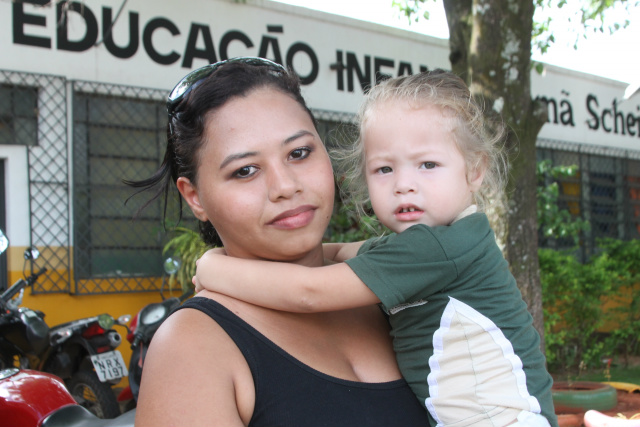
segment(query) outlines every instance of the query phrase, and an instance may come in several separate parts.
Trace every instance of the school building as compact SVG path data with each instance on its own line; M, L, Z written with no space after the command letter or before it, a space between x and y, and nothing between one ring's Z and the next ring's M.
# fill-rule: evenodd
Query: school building
M384 76L394 76L435 68L449 68L447 41L405 31L264 0L190 0L186 1L104 0L58 2L13 0L0 3L0 227L10 239L10 248L0 260L0 286L6 287L22 276L24 248L35 245L42 254L37 264L50 270L25 297L23 305L46 312L49 325L104 312L117 316L126 313L134 314L145 304L158 300L162 276L162 248L164 241L161 203L150 206L137 221L130 220L142 200L123 203L133 192L121 182L148 177L160 163L166 139L166 94L191 69L234 56L262 56L290 66L301 76L304 95L319 121L325 137L339 124L352 121L365 89ZM640 96L620 102L627 84L546 65L543 75L532 72L532 94L548 100L549 118L538 138L538 159L552 159L555 164L578 164L579 176L562 184L561 203L592 224L585 246L592 249L597 237L639 238L640 226ZM552 241L542 241L543 245L558 245ZM120 346L126 356L128 344Z

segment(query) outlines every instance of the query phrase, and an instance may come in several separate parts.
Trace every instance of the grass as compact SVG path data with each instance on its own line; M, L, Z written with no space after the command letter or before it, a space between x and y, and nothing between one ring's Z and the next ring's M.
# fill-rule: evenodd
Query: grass
M551 373L555 381L565 381L569 380L574 381L588 381L603 382L607 381L628 383L640 385L640 364L633 363L626 367L622 365L612 365L609 371L610 378L608 377L605 369L602 369L583 372L579 375L573 374L569 375L558 373Z

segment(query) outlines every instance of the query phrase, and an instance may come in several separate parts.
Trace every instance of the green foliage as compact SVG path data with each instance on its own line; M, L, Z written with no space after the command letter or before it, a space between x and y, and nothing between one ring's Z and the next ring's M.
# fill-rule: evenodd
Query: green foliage
M410 21L417 22L421 19L419 13L422 4L428 0L392 0L392 7L397 8L401 14ZM424 11L422 14L422 18L426 20L430 19L430 15L428 11Z
M589 223L579 218L572 217L571 213L565 209L560 209L558 204L559 190L557 179L577 176L578 170L577 166L553 166L550 160L545 160L537 163L537 177L538 181L537 192L537 211L538 225L539 229L545 237L573 238L575 244L579 243L580 232L589 230Z
M587 38L590 33L605 33L612 34L620 29L625 28L631 23L627 18L620 22L610 21L607 17L607 11L614 9L628 12L640 3L636 0L583 0L579 2L569 2L565 0L534 0L537 11L533 24L532 38L534 47L538 49L542 54L546 53L550 45L556 42L553 32L553 28L572 31L575 35L573 46L577 50L579 40ZM558 22L558 11L564 9L562 15L566 21ZM555 21L555 25L551 25Z
M630 355L637 352L640 332L640 240L623 241L611 239L598 240L599 252L584 264L576 258L575 253L544 249L538 251L544 315L545 319L545 338L547 362L551 371L579 372L584 368L599 368L603 358L621 354L627 364ZM578 245L580 232L588 229L588 222L573 218L569 212L558 208L559 189L555 179L575 177L579 170L574 166L553 166L549 160L537 164L538 182L537 201L539 227L545 236L571 237ZM606 335L598 331L608 322L617 325L611 334Z
M196 270L196 261L209 248L200 237L199 233L184 227L176 227L171 231L176 235L167 242L163 249L163 256L168 255L179 258L181 262L178 272L169 276L170 289L175 280L180 284L183 293L193 289L192 278L195 274Z
M549 369L564 371L578 370L586 357L591 362L599 356L594 354L591 339L603 322L600 298L602 290L599 286L608 281L603 280L602 272L589 265L583 265L572 253L565 253L549 249L539 249L538 253L544 317L545 350ZM575 222L567 210L560 209L558 205L559 189L556 179L572 177L578 173L577 168L573 166L554 166L548 159L537 164L537 214L539 231L546 237L555 236L571 237L577 245L580 232L586 225L579 220Z
M388 229L378 222L375 216L359 218L354 207L350 205L344 205L336 201L337 211L332 217L326 235L326 240L329 242L341 243L346 242L352 242L365 240L371 237L378 236L388 232Z
M629 364L629 356L637 353L640 336L640 240L622 241L611 239L599 241L599 245L602 250L602 256L607 256L610 263L610 277L614 292L608 296L608 301L611 305L608 311L616 320L617 326L606 340L606 345L617 350L623 356L625 365Z
M603 326L605 320L601 297L610 293L612 286L609 276L608 257L596 257L588 263L582 264L572 255L549 249L539 249L540 272L542 287L542 302L545 319L545 339L547 360L550 370L575 371L582 361L589 366L598 365L603 347L597 340L597 330Z
M545 319L546 356L551 370L576 371L582 362L589 368L599 367L603 357L621 356L627 364L631 355L637 352L640 333L640 271L640 240L623 241L607 239L599 241L600 252L585 263L580 263L574 255L548 249L539 249L539 256ZM609 335L598 332L608 321L616 327Z

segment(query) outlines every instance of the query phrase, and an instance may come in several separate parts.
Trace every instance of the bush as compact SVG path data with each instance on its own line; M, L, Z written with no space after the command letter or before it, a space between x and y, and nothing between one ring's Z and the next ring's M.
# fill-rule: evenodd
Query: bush
M607 257L610 263L609 276L612 283L613 292L608 296L609 312L616 326L606 341L606 347L615 350L623 356L625 366L629 366L629 356L637 353L640 334L640 240L622 241L611 239L601 240L602 255Z
M576 370L582 362L590 366L598 365L602 355L602 344L597 342L597 331L604 323L605 319L602 307L601 296L611 293L611 282L608 278L608 270L605 258L594 259L590 263L581 264L574 255L548 249L540 249L539 253L540 271L545 322L545 338L547 362L551 371L567 371Z
M640 240L623 241L611 239L598 241L600 252L585 263L580 263L574 255L547 249L539 249L539 255L545 325L546 355L550 371L579 371L581 366L589 368L601 368L602 360L620 354L628 366L630 355L637 352L640 329L639 293L640 289ZM601 331L606 322L615 327L612 332L606 334Z
M577 372L584 368L601 368L602 358L621 353L627 365L631 354L637 351L640 332L640 302L638 296L640 281L640 240L623 241L611 239L598 240L599 252L582 264L573 253L547 249L539 249L539 260L545 328L546 355L550 371ZM566 210L560 209L557 202L559 194L557 179L576 176L579 170L574 166L553 166L549 160L539 162L537 167L538 179L537 205L539 231L542 236L568 238L579 244L580 234L589 227L587 222L573 216ZM607 335L600 332L606 324L615 325L615 329Z
M177 281L181 288L183 293L193 290L192 278L195 274L196 268L196 262L209 247L204 242L201 238L198 232L185 227L174 227L172 230L173 237L166 243L163 249L163 256L169 255L180 260L178 272L170 275L169 282L169 290L173 287L174 282Z

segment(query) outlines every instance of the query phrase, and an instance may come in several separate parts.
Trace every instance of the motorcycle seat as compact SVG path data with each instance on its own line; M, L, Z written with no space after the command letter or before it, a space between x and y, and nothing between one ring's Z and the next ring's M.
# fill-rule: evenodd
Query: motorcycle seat
M101 419L82 406L78 405L68 405L57 410L45 418L40 427L134 427L135 409L128 411L121 415L113 419Z

